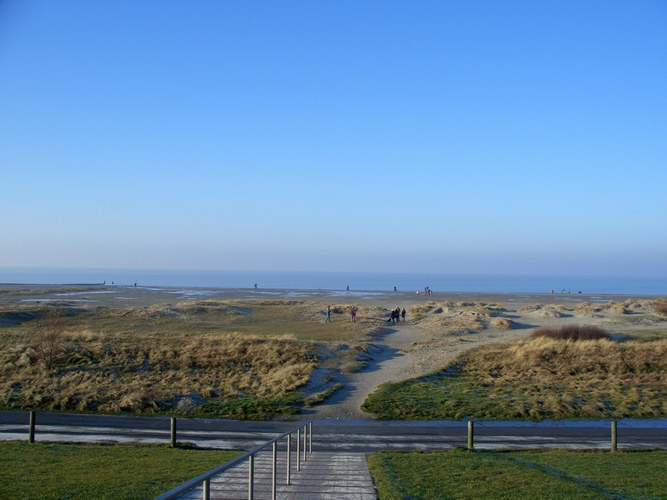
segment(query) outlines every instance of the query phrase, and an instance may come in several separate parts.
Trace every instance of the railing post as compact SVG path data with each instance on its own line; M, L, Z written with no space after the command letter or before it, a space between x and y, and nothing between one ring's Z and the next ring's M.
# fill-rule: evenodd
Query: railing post
M254 487L253 483L254 475L254 455L250 455L248 463L249 465L248 489L248 499L253 500L254 492Z
M277 478L276 477L277 455L277 443L275 440L272 444L272 497L271 495L272 500L276 500L276 482Z
M309 454L312 454L312 422L309 422Z
M35 426L36 416L35 411L30 411L29 414L29 443L34 443L35 441Z
M611 424L611 451L616 453L617 449L617 421L612 421Z
M297 458L296 465L296 469L298 473L300 470L300 441L301 435L300 437L301 431L301 430L300 426L297 430L296 447L296 460Z
M206 479L203 481L202 488L202 499L205 500L210 500L210 479Z
M290 433L286 436L287 438L287 447L286 458L287 463L286 480L286 484L289 485L291 480L290 476L291 470L291 433Z
M304 428L303 435L303 459L304 463L306 462L307 440L307 425L304 425L303 428Z
M170 447L174 449L177 445L177 426L176 419L175 417L171 417L170 422Z
M470 420L468 423L467 446L468 450L474 450L474 421Z

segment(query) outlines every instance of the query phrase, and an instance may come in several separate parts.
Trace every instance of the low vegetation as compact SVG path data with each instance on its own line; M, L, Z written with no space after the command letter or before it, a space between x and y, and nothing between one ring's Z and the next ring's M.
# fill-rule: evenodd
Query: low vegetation
M349 345L333 370L344 371L360 364L367 336L378 329L377 310L360 307L356 323L352 324L347 315L350 306L344 304L332 306L332 323L324 323L326 307L319 303L285 300L242 300L219 301L207 300L126 308L113 308L82 306L67 302L15 305L0 310L0 408L7 409L117 413L161 413L190 416L264 419L297 413L307 398L310 405L322 400L331 390L316 397L301 394L300 389L306 386L314 369L330 351Z
M476 418L489 420L587 418L664 418L667 414L667 340L615 342L604 338L593 340L563 338L558 335L569 335L570 329L565 329L564 334L558 329L556 338L540 335L509 344L491 344L469 351L441 371L428 376L393 384L385 384L367 398L363 406L364 410L381 419L412 419L416 420ZM579 332L583 335L590 329L580 328Z
M418 452L380 452L369 456L368 461L380 500L389 500L411 498L463 499L484 498L505 499L516 498L661 498L667 489L663 465L667 459L667 450L616 453L566 451L468 452L463 449L425 454Z
M531 334L535 337L542 337L560 340L570 340L574 341L581 340L586 340L609 339L610 336L607 332L596 326L586 325L567 325L559 328L543 327L537 329Z
M660 315L663 316L667 316L667 301L662 301L655 304L655 312Z
M49 498L86 499L98 498L127 500L153 498L205 472L238 456L241 452L231 451L187 449L142 445L86 445L13 442L0 442L0 499Z

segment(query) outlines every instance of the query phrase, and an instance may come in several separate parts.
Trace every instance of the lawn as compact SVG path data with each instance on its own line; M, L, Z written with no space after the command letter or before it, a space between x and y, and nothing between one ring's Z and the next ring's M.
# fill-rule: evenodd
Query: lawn
M553 451L489 452L474 452L458 449L434 453L408 452L380 452L369 456L368 462L381 500L406 499L538 498L542 499L653 498L665 498L667 490L667 477L665 467L667 456L666 450L611 453L607 452Z
M199 450L140 445L86 445L13 442L0 442L0 499L50 499L57 498L80 499L140 499L153 498L239 455L238 451Z

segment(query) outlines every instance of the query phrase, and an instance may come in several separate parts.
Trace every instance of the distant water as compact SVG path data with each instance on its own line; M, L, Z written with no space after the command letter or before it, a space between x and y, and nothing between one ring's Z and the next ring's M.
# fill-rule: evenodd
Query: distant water
M391 291L395 285L399 291L423 291L426 286L437 292L545 293L566 291L575 294L580 291L585 294L620 294L667 295L667 277L559 276L482 275L458 274L322 272L254 271L210 271L79 269L0 268L0 283L39 284L103 284L154 286L221 288L253 288L255 283L261 288L304 290L345 290L348 285L351 290Z

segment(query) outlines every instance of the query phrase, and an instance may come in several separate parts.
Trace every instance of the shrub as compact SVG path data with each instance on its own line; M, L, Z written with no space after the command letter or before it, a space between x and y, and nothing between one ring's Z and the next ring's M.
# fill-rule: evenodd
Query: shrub
M541 327L535 330L532 335L536 337L545 337L554 339L569 340L593 340L597 339L610 338L610 336L607 332L596 326L586 325L569 325L559 328Z
M658 302L655 307L655 312L663 316L667 316L667 302Z

